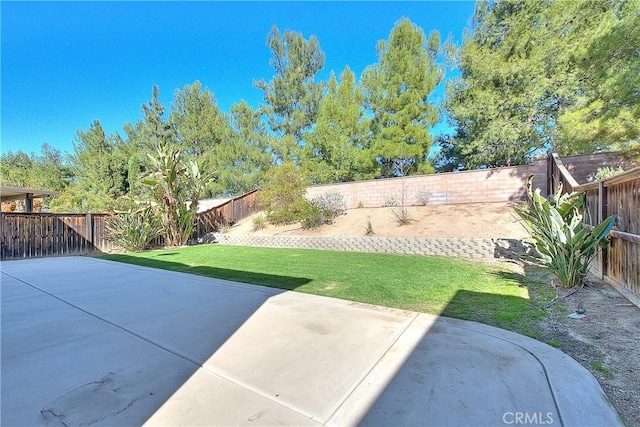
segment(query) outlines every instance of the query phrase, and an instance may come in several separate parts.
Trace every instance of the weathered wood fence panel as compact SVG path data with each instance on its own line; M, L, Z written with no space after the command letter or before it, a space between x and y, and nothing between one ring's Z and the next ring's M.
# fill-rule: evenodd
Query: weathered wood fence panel
M104 221L108 214L63 214L41 213L0 213L0 259L8 259L63 255L80 255L98 252L105 252L113 249L113 245L105 240Z
M107 240L106 220L112 215L108 214L65 214L43 213L0 213L0 259L10 259L65 255L84 255L93 253L110 252L123 250L119 246ZM223 224L232 224L258 211L257 197L260 191L256 190L231 200L220 206L197 215L197 231L198 237L205 233L218 230ZM162 246L162 237L153 243Z
M576 186L572 190L586 192L585 223L592 225L596 225L609 216L614 215L616 219L614 229L609 235L610 241L608 247L599 254L592 266L595 273L635 304L640 306L640 166L626 172L604 180Z
M198 214L197 219L197 234L201 236L207 233L212 232L219 231L221 227L227 224L231 225L253 214L258 212L258 202L259 190L255 190L233 199L232 199L221 205Z

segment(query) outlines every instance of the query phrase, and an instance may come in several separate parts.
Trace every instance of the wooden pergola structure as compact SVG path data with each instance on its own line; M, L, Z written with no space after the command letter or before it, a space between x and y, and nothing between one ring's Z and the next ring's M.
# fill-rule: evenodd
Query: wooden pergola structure
M37 198L41 198L59 195L58 191L43 190L14 187L10 187L0 186L0 203L13 201L24 200L25 204L25 211L30 213L33 209L33 200Z

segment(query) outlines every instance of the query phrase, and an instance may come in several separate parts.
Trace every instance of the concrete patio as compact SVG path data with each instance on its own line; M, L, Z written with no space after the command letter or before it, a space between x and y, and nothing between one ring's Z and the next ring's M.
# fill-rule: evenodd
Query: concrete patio
M1 266L2 318L1 414L3 425L303 425L409 425L462 426L526 424L578 426L623 425L593 376L570 357L543 343L503 330L476 323L310 295L82 257L60 257L3 262Z

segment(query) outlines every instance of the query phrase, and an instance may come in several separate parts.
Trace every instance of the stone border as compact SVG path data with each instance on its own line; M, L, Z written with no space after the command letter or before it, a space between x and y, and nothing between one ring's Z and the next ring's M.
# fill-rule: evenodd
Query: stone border
M292 236L262 236L210 233L201 240L205 242L232 245L279 248L294 248L341 251L391 253L402 254L440 256L470 259L492 260L499 259L518 259L533 253L533 247L530 243L518 239L492 238L435 238L413 237L386 237L364 236L342 237Z

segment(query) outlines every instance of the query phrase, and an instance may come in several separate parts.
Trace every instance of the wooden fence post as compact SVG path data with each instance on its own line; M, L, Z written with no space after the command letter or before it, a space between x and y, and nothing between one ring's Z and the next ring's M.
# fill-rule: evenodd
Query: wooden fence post
M604 219L608 217L607 188L604 185L603 181L601 180L598 187L598 208L597 221L594 226L601 223ZM600 257L600 263L599 267L600 275L600 279L603 280L608 274L607 267L607 262L608 250L610 243L606 247L602 249Z
M95 252L94 240L93 231L93 218L91 213L87 213L85 217L86 218L86 222L85 226L86 230L86 236L85 238L87 242L87 253L91 253Z
M545 196L547 197L554 193L553 183L553 168L552 166L553 162L553 158L551 153L547 157L547 163L546 161L547 171L547 187Z

